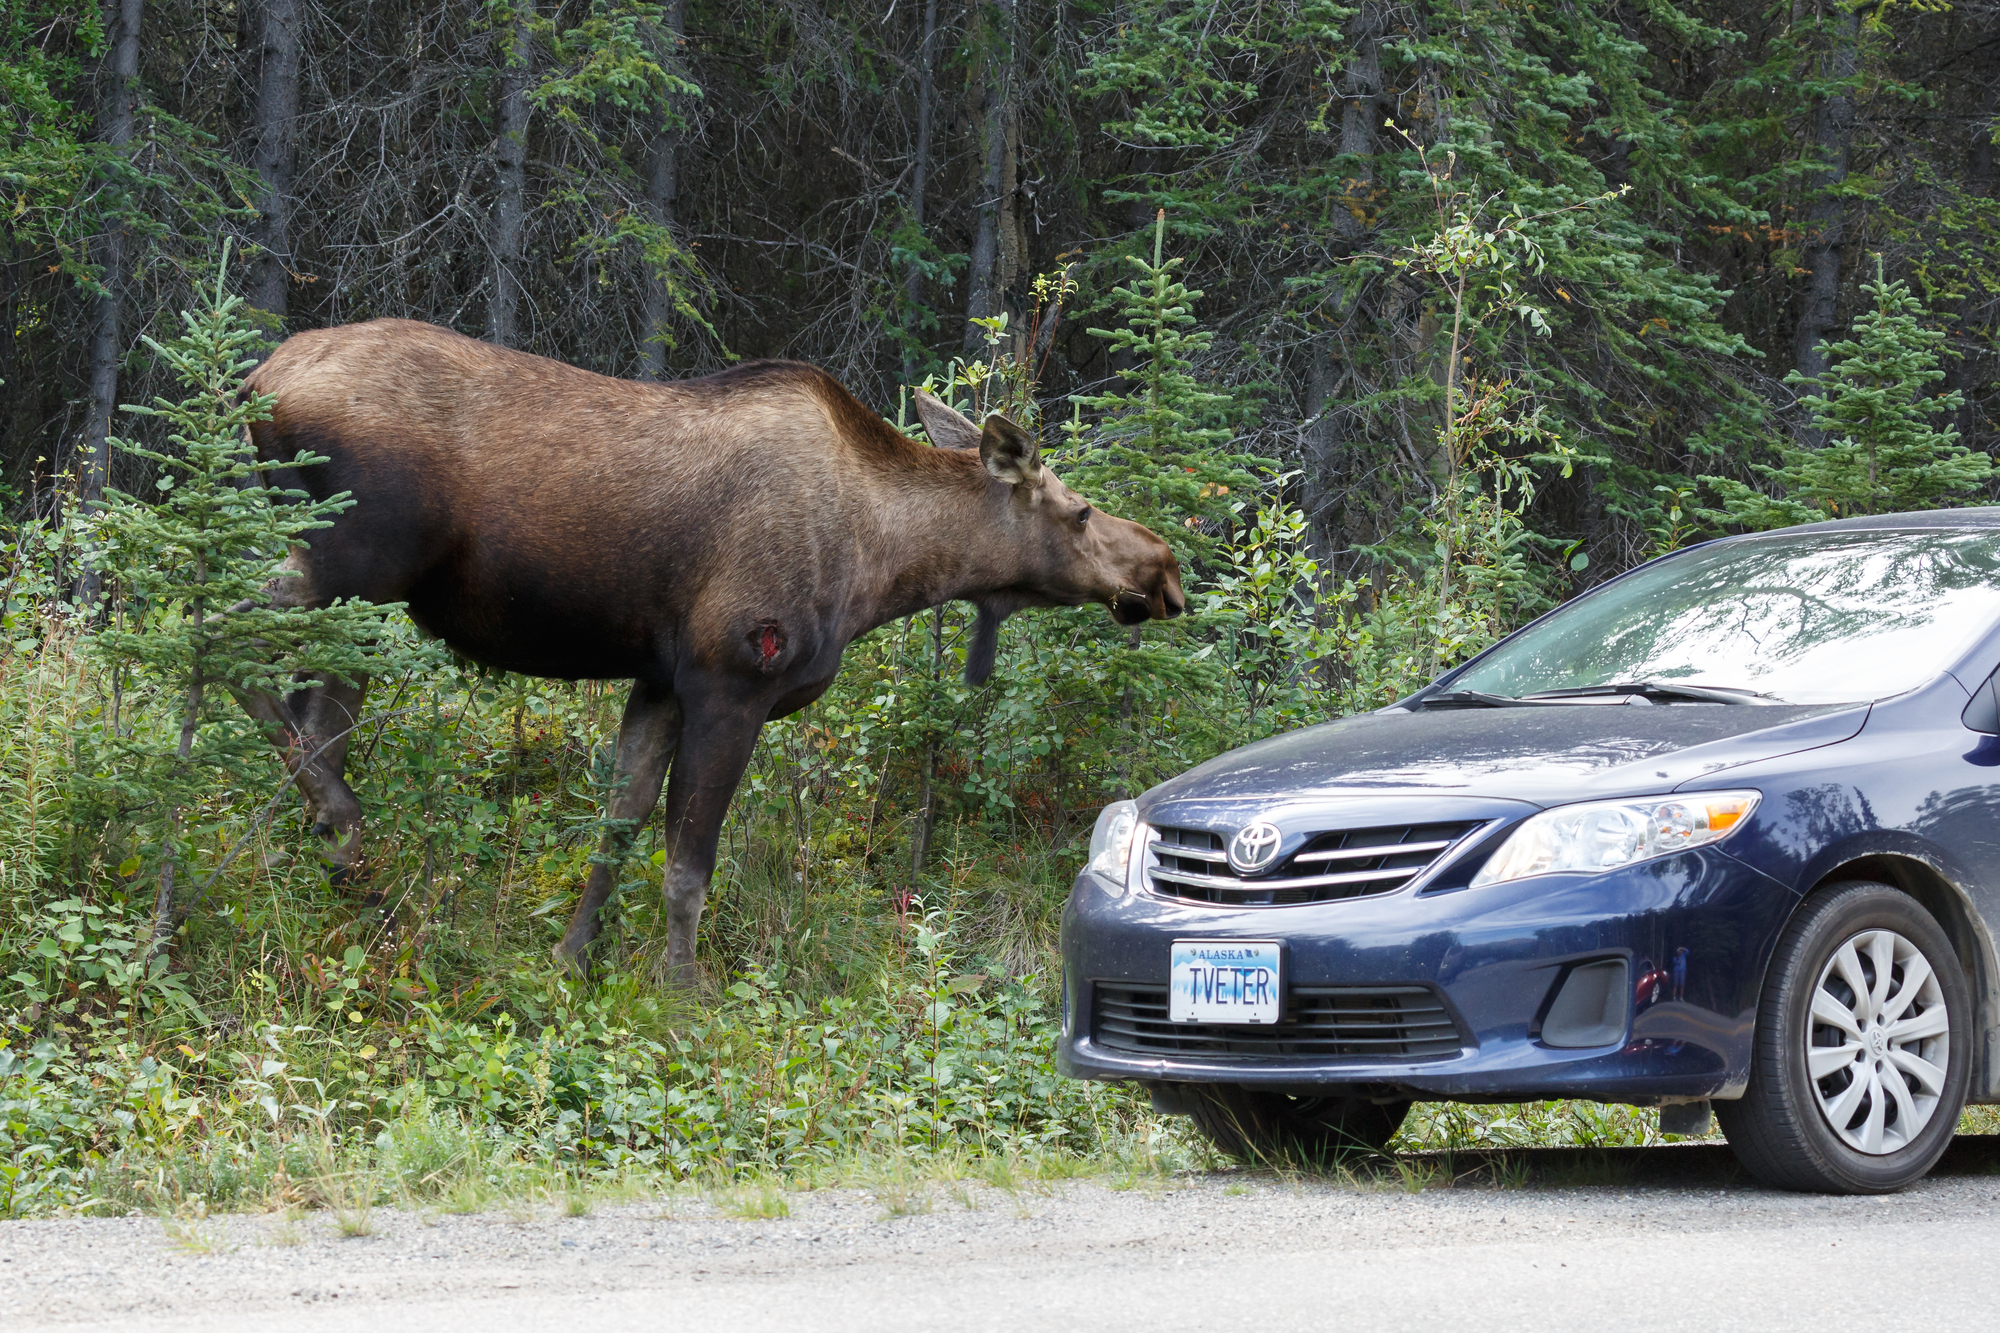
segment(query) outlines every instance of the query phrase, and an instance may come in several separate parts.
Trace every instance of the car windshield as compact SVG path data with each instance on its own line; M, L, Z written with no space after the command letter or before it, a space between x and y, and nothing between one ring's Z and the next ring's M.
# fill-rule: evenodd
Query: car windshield
M2000 531L1934 530L1794 532L1703 547L1652 565L1580 599L1513 637L1449 682L1449 690L1511 697L1644 681L1741 691L1791 703L1859 702L1899 694L1935 676L2000 616Z

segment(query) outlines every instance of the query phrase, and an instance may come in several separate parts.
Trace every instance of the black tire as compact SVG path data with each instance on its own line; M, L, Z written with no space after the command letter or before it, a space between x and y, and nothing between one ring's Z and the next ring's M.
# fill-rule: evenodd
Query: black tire
M1758 1180L1775 1187L1806 1192L1869 1194L1899 1191L1927 1174L1951 1142L1964 1105L1970 1073L1973 1018L1969 989L1957 956L1937 922L1912 898L1883 884L1849 882L1829 886L1808 899L1787 926L1773 954L1758 1008L1748 1088L1740 1100L1714 1102L1715 1113L1736 1157ZM1942 1053L1945 1072L1920 1130L1890 1149L1901 1105L1918 1105L1917 1096L1931 1096L1913 1075L1898 1071L1894 1052L1885 1060L1872 1059L1884 1051L1812 1017L1812 1005L1824 973L1832 994L1852 996L1854 990L1829 970L1842 947L1873 932L1892 932L1917 950L1935 977L1949 1031L1927 1039L1922 1050L1931 1064ZM1839 1109L1848 1086L1867 1077L1870 1062L1878 1078L1897 1077L1910 1098L1888 1089L1881 1098L1889 1129L1877 1131L1883 1150L1868 1153L1846 1141L1821 1099L1831 1098L1849 1134L1865 1135L1874 1093L1858 1089L1854 1110ZM1908 984L1915 962L1913 957L1892 966L1888 999L1910 995L1903 1017L1930 1012L1937 1005ZM1837 1046L1857 1053L1814 1083L1808 1065L1808 1045L1821 1051ZM1878 969L1857 950L1872 986Z
M1223 1154L1253 1165L1297 1159L1322 1160L1357 1153L1378 1153L1387 1147L1413 1104L1408 1099L1381 1103L1359 1098L1336 1096L1293 1096L1223 1084L1184 1085L1181 1090L1187 1110L1204 1136Z

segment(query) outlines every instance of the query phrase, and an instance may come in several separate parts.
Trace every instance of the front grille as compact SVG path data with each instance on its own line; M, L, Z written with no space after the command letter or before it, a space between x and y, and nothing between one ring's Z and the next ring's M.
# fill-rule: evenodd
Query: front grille
M1437 995L1422 987L1295 987L1289 991L1283 1020L1274 1025L1247 1027L1169 1022L1166 989L1098 984L1094 989L1093 1039L1103 1047L1137 1053L1410 1060L1456 1057L1465 1044L1456 1024Z
M1284 905L1315 902L1384 893L1406 885L1479 825L1477 821L1368 828L1319 833L1269 873L1252 879L1240 876L1228 862L1224 836L1203 829L1159 828L1159 840L1147 846L1147 879L1155 894L1184 901L1233 906Z

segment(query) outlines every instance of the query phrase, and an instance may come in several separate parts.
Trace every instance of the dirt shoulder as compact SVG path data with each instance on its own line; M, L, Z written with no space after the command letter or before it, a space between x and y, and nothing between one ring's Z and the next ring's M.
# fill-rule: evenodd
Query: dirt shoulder
M1544 1328L1604 1328L1609 1311L1652 1312L1666 1320L1734 1318L1757 1328L1823 1325L1833 1292L1845 1318L1874 1314L1895 1325L1923 1316L1967 1322L1990 1314L1992 1256L2000 1251L2000 1177L1941 1175L1898 1197L1835 1199L1769 1193L1698 1169L1681 1183L1541 1188L1368 1188L1231 1173L997 1190L984 1185L788 1193L784 1218L731 1215L774 1208L768 1199L690 1193L568 1217L549 1207L467 1217L377 1209L367 1215L243 1216L174 1223L150 1216L0 1223L0 1322L13 1329L144 1328L378 1330L383 1323L495 1333L588 1321L592 1331L702 1323L742 1330L1172 1326L1317 1328L1363 1320L1373 1328L1493 1328L1518 1317Z

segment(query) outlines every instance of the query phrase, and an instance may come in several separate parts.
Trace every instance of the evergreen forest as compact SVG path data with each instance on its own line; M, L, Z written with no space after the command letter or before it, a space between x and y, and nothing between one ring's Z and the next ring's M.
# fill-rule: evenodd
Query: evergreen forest
M1058 917L1098 809L1241 743L1390 702L1548 608L1642 561L1714 534L2000 499L2000 4L1993 0L1231 0L664 0L7 0L0 13L0 1215L69 1207L463 1205L647 1178L843 1180L937 1163L999 1174L1201 1165L1207 1150L1128 1091L1059 1080L1051 1065ZM1067 485L1170 539L1183 565L1190 614L1128 632L1089 607L1012 618L989 682L964 683L970 608L941 606L859 640L825 698L766 730L726 826L691 996L660 975L662 825L615 829L603 814L624 684L497 675L422 639L394 607L225 613L342 510L263 483L240 441L267 403L236 390L286 335L383 317L419 320L616 377L670 380L769 356L815 363L918 439L914 390L1028 425ZM369 814L362 882L330 879L276 751L230 695L304 673L371 677L349 771ZM1657 1142L1648 1112L1562 1104L1418 1108L1399 1142L1420 1147ZM547 961L584 878L609 855L623 878L600 970L586 984Z

